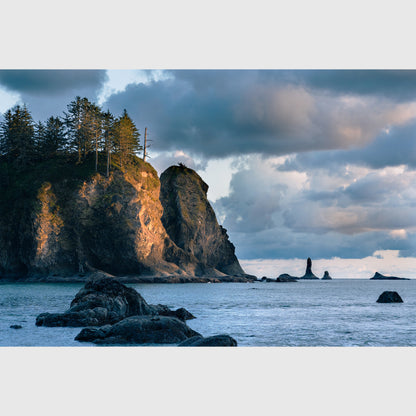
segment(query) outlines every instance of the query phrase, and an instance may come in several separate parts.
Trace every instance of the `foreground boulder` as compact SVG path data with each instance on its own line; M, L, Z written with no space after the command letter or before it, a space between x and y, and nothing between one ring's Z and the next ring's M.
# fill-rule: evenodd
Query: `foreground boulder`
M377 303L403 303L403 301L402 299L398 293L394 291L384 291L379 297L377 301Z
M194 318L192 314L182 308L175 311L170 310L167 306L161 305L149 305L136 290L130 288L119 282L114 278L103 273L96 273L89 278L84 287L76 295L70 305L69 309L63 313L43 313L38 316L36 320L36 326L43 326L53 327L62 326L78 327L89 326L100 326L108 324L113 324L129 316L158 315L172 316L184 320Z
M178 346L183 347L202 347L206 346L213 347L220 347L237 346L237 341L233 338L228 335L222 334L221 335L211 336L205 338L201 336L195 336L188 339L180 343Z
M374 275L371 279L370 277L370 280L411 280L407 278L406 278L391 276L386 276L381 274L377 272L376 271Z
M201 337L201 335L187 326L186 324L177 318L164 316L131 316L113 325L109 325L99 328L85 328L76 336L75 340L83 342L92 342L96 344L116 344L120 345L125 344L176 344L192 337Z

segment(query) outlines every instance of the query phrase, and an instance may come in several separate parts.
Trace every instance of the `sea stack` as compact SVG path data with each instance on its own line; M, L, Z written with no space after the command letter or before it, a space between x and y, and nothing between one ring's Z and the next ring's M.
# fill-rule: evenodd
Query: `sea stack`
M332 277L330 276L328 271L325 271L324 273L324 277L323 275L322 280L332 280Z
M393 276L387 276L383 275L378 272L375 272L374 276L369 280L410 280L409 278L405 278Z
M312 269L312 262L311 258L308 258L307 261L307 265L306 270L304 276L301 277L301 279L308 279L310 280L315 279L313 280L318 279L319 281L319 278L313 274Z

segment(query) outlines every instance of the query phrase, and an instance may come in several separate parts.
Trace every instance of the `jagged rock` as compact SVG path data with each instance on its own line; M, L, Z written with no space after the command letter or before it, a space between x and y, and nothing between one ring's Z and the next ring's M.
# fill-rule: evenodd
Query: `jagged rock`
M328 271L325 271L324 273L324 277L323 275L322 280L332 280L332 277L330 276Z
M36 320L36 326L47 326L51 327L60 326L82 327L83 326L101 326L107 324L112 324L130 316L153 315L157 315L161 312L179 317L181 319L191 319L192 314L182 308L172 312L167 306L161 305L153 306L148 304L137 291L122 284L113 277L100 273L96 273L89 278L84 287L76 295L70 305L69 309L63 313L43 313L38 316Z
M21 329L22 327L23 326L19 325L13 324L15 325L10 325L10 328L13 329Z
M178 346L183 347L202 347L209 346L220 347L237 346L237 341L233 338L225 334L218 335L205 338L201 336L195 336L188 339L180 343Z
M99 328L84 328L74 339L82 342L92 342L98 344L159 344L177 344L191 337L200 336L197 332L188 327L184 322L175 317L163 316L131 316L113 325L109 325Z
M377 272L376 271L374 275L371 279L370 277L370 280L409 280L411 279L398 277L392 276L386 276L381 274Z
M163 207L162 222L171 240L181 249L195 260L195 273L212 275L216 273L237 276L246 276L235 255L235 247L229 240L226 230L218 224L214 211L208 201L207 196L208 186L195 171L183 166L173 166L164 171L160 177L161 185L160 201ZM167 260L176 262L174 256L167 250Z
M318 277L313 274L312 269L312 261L309 257L307 260L307 265L305 273L300 279L308 279L310 280L315 279L319 279Z
M399 294L397 292L393 291L384 291L379 297L377 301L377 303L403 303L403 301Z

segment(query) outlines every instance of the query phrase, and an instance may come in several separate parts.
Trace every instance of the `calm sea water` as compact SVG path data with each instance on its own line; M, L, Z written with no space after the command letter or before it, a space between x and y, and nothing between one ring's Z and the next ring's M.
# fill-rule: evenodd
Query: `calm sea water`
M296 283L261 283L185 284L141 284L131 285L150 303L161 303L173 308L184 307L196 316L196 320L188 321L188 325L205 336L223 333L231 334L237 341L239 346L416 346L416 280L406 281L379 281L339 279L331 281L304 281ZM76 342L74 338L81 328L55 328L35 327L36 316L43 312L61 312L68 308L70 303L82 284L0 284L0 346L92 346L93 344ZM377 304L376 299L385 290L396 290L404 300L404 304ZM13 324L22 325L22 329L10 329Z

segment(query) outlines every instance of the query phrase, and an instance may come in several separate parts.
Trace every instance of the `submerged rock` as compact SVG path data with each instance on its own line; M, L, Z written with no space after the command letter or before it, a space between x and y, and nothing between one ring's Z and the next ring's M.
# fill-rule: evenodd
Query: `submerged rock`
M325 271L324 273L324 277L323 275L322 280L332 280L332 277L330 276L328 271Z
M308 258L307 261L307 265L305 273L300 279L305 279L312 280L320 279L312 273L312 262L311 258Z
M109 325L99 328L85 328L76 336L75 340L83 342L92 342L98 344L176 344L189 338L197 336L200 337L200 334L190 328L182 321L175 317L161 316L131 316L113 325Z
M63 326L79 327L86 326L101 326L107 324L113 324L129 316L158 315L160 314L174 316L183 320L192 319L194 316L182 308L172 312L167 306L161 305L152 306L147 303L137 291L124 285L111 276L101 273L96 273L89 278L84 287L76 295L70 305L69 309L63 313L43 313L38 316L36 320L36 326L46 326L50 327Z
M399 294L397 292L393 291L384 291L379 297L377 301L377 303L403 303L403 301Z
M406 278L391 276L386 276L381 274L377 272L376 271L374 275L371 279L370 277L370 280L411 280L407 278Z
M216 347L220 347L237 346L237 341L233 338L225 334L220 335L212 336L205 338L201 336L195 336L188 339L180 343L178 346L183 347L202 347L207 346L212 347L212 346Z

